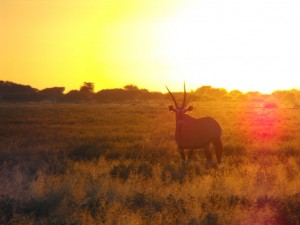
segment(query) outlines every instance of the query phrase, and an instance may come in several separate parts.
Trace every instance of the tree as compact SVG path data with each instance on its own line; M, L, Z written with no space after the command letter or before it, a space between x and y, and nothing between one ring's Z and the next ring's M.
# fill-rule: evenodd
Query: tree
M90 94L94 93L94 83L90 82L84 82L84 83L80 88L80 92Z
M39 90L39 94L43 100L50 100L55 101L59 100L63 98L63 93L65 89L64 87L53 87L51 88L46 88L40 91Z
M0 81L0 97L3 101L16 102L36 101L39 101L38 90L28 85L22 85L7 81Z
M135 85L131 84L127 84L129 85L125 85L124 88L126 90L131 91L135 91L140 89Z
M64 96L64 101L69 102L79 102L85 99L86 98L85 94L77 90L72 90L70 91L66 94Z
M218 100L223 99L227 96L227 92L226 89L218 88L214 88L210 86L203 86L197 89L196 88L195 94L199 99L204 101L211 100Z
M229 92L229 96L233 99L231 100L237 101L241 100L244 96L242 92L238 90L233 90Z

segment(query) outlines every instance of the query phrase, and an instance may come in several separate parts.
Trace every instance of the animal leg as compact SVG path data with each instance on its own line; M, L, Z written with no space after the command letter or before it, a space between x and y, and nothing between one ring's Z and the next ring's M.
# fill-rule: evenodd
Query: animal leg
M194 153L193 149L189 149L188 154L188 163L189 163L192 161L193 151Z
M191 159L193 154L193 149L189 149L188 152L188 159Z
M185 154L184 149L178 149L182 160L185 160Z
M222 162L223 146L221 138L217 138L219 139L214 139L212 142L214 146L217 159L218 163L220 164Z
M208 145L203 148L203 149L205 156L207 160L207 164L212 163L212 155L209 149L209 145Z

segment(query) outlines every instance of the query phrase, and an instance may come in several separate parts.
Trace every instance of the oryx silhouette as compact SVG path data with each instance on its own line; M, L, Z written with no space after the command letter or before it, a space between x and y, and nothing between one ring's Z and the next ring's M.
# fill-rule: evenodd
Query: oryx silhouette
M185 166L191 159L194 150L199 149L203 149L205 156L207 160L207 166L213 166L212 155L209 149L211 142L215 149L216 157L219 165L222 161L222 157L223 147L221 138L222 132L221 126L219 124L215 119L211 117L193 118L185 113L193 110L193 107L191 106L186 107L186 93L185 82L184 85L184 96L182 105L178 106L177 102L174 97L170 90L166 87L175 104L175 107L169 106L169 111L175 112L176 116L176 127L175 138L182 161ZM188 158L187 161L184 150L189 149Z

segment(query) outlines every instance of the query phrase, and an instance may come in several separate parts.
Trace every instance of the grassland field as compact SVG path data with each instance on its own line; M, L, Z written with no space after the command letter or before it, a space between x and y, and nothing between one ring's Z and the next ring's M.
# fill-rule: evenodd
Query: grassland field
M175 127L175 115L168 110L169 101L129 104L44 104L40 103L16 104L0 104L0 224L92 224L129 225L133 224L240 225L300 225L300 109L250 107L246 103L233 105L217 102L193 102L194 111L189 114L194 117L213 116L223 127L224 163L217 169L206 169L204 153L196 150L192 163L185 168L181 166L174 137Z

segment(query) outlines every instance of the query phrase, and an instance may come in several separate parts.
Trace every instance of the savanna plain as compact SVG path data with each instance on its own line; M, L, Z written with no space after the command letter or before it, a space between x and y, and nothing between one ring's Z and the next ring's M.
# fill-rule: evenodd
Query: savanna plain
M300 224L300 111L296 108L275 108L252 107L246 104L237 104L231 105L221 102L191 102L195 109L189 114L194 117L209 116L214 117L223 127L224 163L218 168L206 168L204 154L200 151L195 152L192 163L182 168L174 137L175 133L175 115L167 110L170 101L156 101L158 102L110 104L58 104L44 103L0 104L0 224L138 224L239 225L267 224L271 225Z

